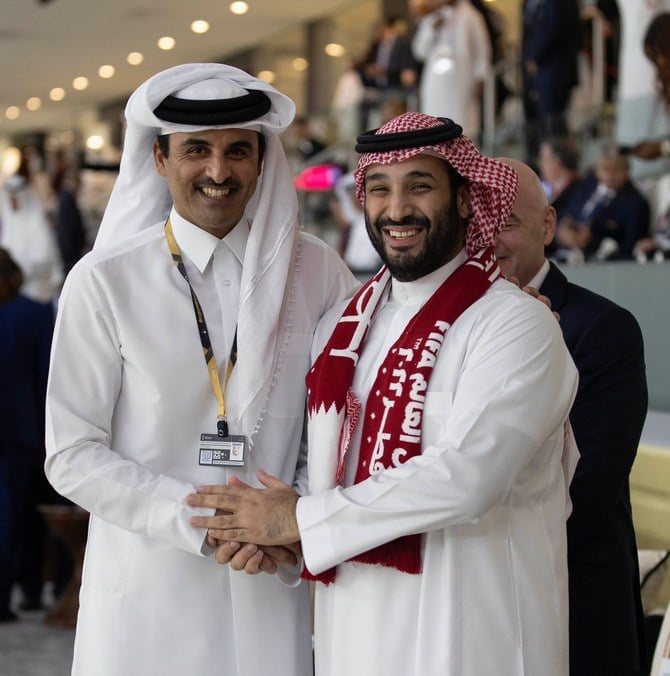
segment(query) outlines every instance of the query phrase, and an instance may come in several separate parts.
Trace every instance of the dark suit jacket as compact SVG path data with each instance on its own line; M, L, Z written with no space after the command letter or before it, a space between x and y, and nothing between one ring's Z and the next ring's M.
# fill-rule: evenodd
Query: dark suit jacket
M579 19L579 8L577 0L524 0L523 11L522 62L533 61L537 64L538 71L534 80L526 82L525 87L536 90L539 98L538 103L542 115L549 115L563 112L569 98L571 90L578 80L577 62L581 39L581 25Z
M58 194L56 229L57 239L63 263L65 276L83 254L86 241L86 234L81 212L77 203L76 194L70 190L62 189Z
M594 254L604 237L610 237L617 241L620 250L610 258L613 260L624 259L632 259L634 245L640 239L648 236L650 227L650 210L648 201L629 180L617 193L609 204L597 207L588 218L592 233L592 239L585 253L587 258ZM598 181L595 175L591 174L583 178L564 214L580 222L580 212L597 187Z
M634 460L647 409L647 391L642 337L638 324L631 313L601 296L569 282L557 267L551 263L549 274L539 290L552 301L552 308L560 313L560 323L566 344L579 371L579 387L570 418L581 456L570 489L574 509L567 525L570 603L570 676L627 675L637 674L645 660L638 560L629 493L629 473Z
M0 306L0 449L19 446L34 449L44 449L44 416L46 389L53 324L53 310L50 304L39 303L20 295L11 301Z
M406 37L400 36L395 39L390 55L386 74L387 82L386 88L400 90L406 89L401 81L401 75L404 70L413 70L418 73L418 64L412 53L411 43Z
M566 213L570 202L574 197L579 189L581 179L577 176L573 181L566 186L551 202L551 206L556 210L556 217L558 223ZM545 255L550 258L555 254L558 248L555 237L549 245L545 246Z

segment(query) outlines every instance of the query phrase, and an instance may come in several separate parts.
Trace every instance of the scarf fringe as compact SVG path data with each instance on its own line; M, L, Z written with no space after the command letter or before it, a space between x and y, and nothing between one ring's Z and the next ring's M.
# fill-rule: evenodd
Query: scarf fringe
M351 562L382 566L396 569L406 574L421 574L422 570L421 545L421 535L411 535L398 538L347 560ZM336 567L315 575L305 566L301 574L303 580L323 583L327 586L336 581Z

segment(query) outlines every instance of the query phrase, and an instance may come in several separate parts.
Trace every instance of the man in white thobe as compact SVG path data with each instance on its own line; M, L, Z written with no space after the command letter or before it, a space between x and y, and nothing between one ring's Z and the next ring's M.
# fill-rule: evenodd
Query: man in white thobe
M73 673L85 676L177 675L194 672L230 676L270 673L282 676L306 676L312 673L309 601L305 583L299 583L294 553L285 548L243 548L245 570L279 573L254 577L217 564L205 530L189 526L191 516L215 511L190 508L185 499L202 482L226 483L231 476L255 485L255 469L262 464L296 487L305 484L301 448L305 394L304 380L314 328L326 310L356 289L356 282L333 250L298 229L296 192L278 134L289 126L295 111L293 102L270 86L240 70L220 64L187 64L159 73L137 88L126 107L127 130L120 172L93 251L74 267L63 290L55 334L47 407L47 475L57 490L91 513L76 634Z
M446 0L442 6L420 19L412 44L414 56L423 63L419 88L419 111L432 115L448 117L461 123L466 136L477 138L481 131L481 102L485 81L491 69L491 46L483 16L466 0Z
M492 674L565 676L568 668L566 521L569 511L568 487L578 454L566 420L578 385L576 369L564 345L559 326L547 308L501 277L492 242L507 222L519 181L511 168L481 156L453 121L409 112L358 139L357 195L365 204L368 232L386 265L346 306L334 307L318 325L315 350L325 346L307 377L309 396L309 496L298 497L292 488L266 473L258 472L264 488L204 486L188 499L190 505L216 507L228 513L191 520L221 540L287 545L300 538L308 579L316 579L315 654L317 675L364 674L368 676L478 676ZM227 543L220 550L225 561Z
M20 171L9 177L0 189L0 246L7 249L22 271L23 279L22 294L35 301L47 304L51 303L56 299L63 281L62 263L54 229L47 216L43 203L27 178L26 160L23 159Z

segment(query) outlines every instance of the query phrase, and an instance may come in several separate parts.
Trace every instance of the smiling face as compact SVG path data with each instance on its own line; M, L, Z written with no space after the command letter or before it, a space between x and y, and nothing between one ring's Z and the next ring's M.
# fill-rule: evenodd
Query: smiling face
M188 221L219 238L226 236L242 218L246 205L256 190L261 164L258 132L237 129L199 131L191 133L178 132L168 135L169 151L167 155L162 152L157 142L154 146L154 156L158 173L166 178L176 212Z
M466 189L461 185L454 196L448 165L444 160L430 155L420 154L400 163L387 165L375 164L368 166L365 178L365 212L367 231L373 245L394 277L402 281L411 281L427 275L455 257L464 245L464 227L461 219L469 215Z
M526 165L516 160L498 158L515 170L519 178L519 188L508 223L496 236L494 241L496 258L505 277L516 276L522 286L527 285L540 269L545 259L545 246L552 241L556 226L556 213L553 207L549 206L541 184L536 174Z

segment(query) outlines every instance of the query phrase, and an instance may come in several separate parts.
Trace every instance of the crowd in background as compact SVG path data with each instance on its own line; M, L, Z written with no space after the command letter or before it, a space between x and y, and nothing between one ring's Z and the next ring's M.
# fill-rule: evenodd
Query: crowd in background
M331 116L336 128L331 144L320 138L325 149L302 165L308 168L319 162L342 163L345 171L351 160L344 149L353 147L356 135L387 120L386 109L415 110L452 118L463 126L465 134L485 147L485 108L489 104L497 121L496 151L522 158L539 173L550 201L558 208L560 225L556 241L546 252L560 262L635 260L661 262L669 256L667 192L656 176L650 181L637 181L630 157L646 158L647 147L618 147L606 122L615 116L621 24L615 0L544 2L525 0L520 46L509 45L506 21L491 4L475 0L409 0L408 19L394 15L372 27L370 43L358 61L351 58L334 91ZM595 110L584 102L598 75L590 71L594 57L593 33L597 19L603 37L603 97ZM305 194L306 212L323 228L324 217L329 225L332 215L323 208L324 197ZM319 134L319 125L317 119L311 123L312 133ZM288 131L287 146L295 142ZM505 142L510 126L512 139ZM556 166L566 160L567 167Z
M380 260L368 242L361 206L355 199L349 157L356 135L377 126L403 111L415 110L454 119L473 140L482 142L484 88L492 81L496 115L503 118L509 101L520 103L525 117L517 153L538 172L559 220L555 239L547 248L547 256L561 262L629 260L661 262L670 258L670 198L664 193L641 188L631 172L629 157L649 158L670 154L668 142L652 140L635 148L623 148L604 137L594 158L583 159L578 130L570 127L571 97L579 82L578 61L589 56L591 22L580 20L579 0L525 1L522 40L516 64L518 81L511 80L502 66L508 58L505 20L482 0L409 0L407 17L389 17L371 29L371 41L360 60L351 58L333 93L333 130L320 128L307 116L297 118L284 138L297 178L317 166L334 167L317 186L302 183L304 218L337 233L335 244L345 261L361 279L371 276ZM46 154L30 146L21 149L9 171L5 165L0 192L0 368L5 392L24 392L21 415L7 408L11 397L0 408L4 433L1 443L24 449L21 469L9 464L7 447L0 454L0 549L15 558L0 586L0 620L10 619L9 594L13 583L20 583L25 608L40 607L45 557L58 564L52 569L58 592L68 569L51 546L36 506L58 499L44 481L36 482L43 456L43 397L54 312L63 280L76 262L92 245L114 173L101 174L61 149ZM606 24L606 102L614 104L617 81L619 19L615 1L599 0L595 4ZM666 21L639 46L657 66L659 46L670 42L670 22ZM19 530L33 549L15 546ZM29 348L22 338L26 331L36 340ZM670 102L667 88L660 92Z

